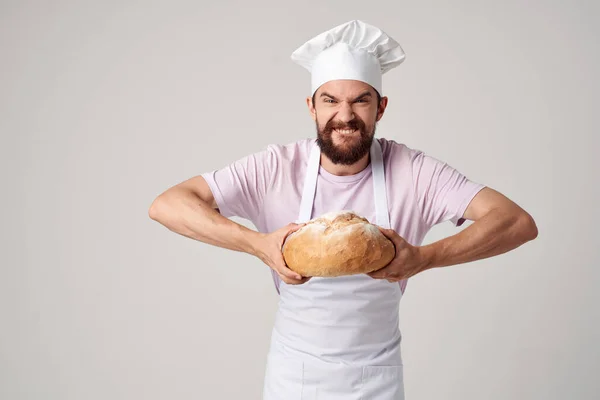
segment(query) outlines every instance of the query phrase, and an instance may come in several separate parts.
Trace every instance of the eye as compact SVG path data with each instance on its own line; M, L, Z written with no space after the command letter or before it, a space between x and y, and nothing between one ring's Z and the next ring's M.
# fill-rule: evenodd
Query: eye
M334 103L334 100L329 98L328 98L324 100L326 103Z

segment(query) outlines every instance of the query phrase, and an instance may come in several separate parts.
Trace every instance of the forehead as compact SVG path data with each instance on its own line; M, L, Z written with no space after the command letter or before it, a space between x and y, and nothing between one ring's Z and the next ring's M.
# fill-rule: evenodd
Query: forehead
M371 95L376 96L376 91L370 85L364 82L356 80L332 80L319 87L315 94L317 97L324 93L340 98L346 98L355 97L363 93L368 91Z

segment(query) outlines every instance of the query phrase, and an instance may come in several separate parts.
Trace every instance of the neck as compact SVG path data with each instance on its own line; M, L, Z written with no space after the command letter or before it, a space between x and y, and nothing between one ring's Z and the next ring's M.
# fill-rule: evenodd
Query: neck
M321 154L320 162L322 167L328 172L334 175L341 176L353 175L360 172L368 166L370 158L370 154L368 153L354 164L348 165L334 164L328 157L323 154Z

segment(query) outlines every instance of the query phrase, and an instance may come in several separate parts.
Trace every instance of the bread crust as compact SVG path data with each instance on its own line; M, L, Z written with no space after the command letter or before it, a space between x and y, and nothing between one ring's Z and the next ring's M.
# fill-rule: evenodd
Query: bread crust
M282 251L285 262L290 269L305 277L333 277L368 273L379 269L387 265L395 257L395 248L392 242L380 232L377 226L352 211L343 211L328 213L307 222L305 226L290 234L285 240Z

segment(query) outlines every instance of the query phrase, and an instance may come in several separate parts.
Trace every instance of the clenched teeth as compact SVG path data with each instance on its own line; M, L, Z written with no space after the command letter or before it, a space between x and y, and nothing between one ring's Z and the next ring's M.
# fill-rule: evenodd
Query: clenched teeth
M357 131L355 130L349 130L347 129L343 130L335 129L336 132L343 134L352 134Z

